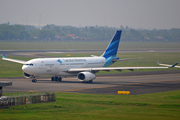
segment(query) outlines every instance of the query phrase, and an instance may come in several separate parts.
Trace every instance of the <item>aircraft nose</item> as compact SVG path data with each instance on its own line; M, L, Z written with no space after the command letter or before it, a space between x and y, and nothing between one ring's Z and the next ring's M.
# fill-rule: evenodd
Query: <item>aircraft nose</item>
M23 64L22 69L25 73L26 72L28 71L28 66L24 65Z

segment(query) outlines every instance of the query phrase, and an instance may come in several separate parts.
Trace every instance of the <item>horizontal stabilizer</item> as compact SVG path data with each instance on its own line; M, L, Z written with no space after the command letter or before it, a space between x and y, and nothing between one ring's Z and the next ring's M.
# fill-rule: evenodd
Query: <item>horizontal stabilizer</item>
M120 59L116 61L120 61L133 60L142 59L144 58L128 58L124 59Z

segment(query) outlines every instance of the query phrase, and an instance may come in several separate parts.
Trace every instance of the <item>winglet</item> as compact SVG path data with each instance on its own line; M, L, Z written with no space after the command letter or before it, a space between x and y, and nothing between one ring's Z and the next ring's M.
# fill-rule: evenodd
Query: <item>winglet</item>
M178 63L176 63L169 68L171 68L175 67Z
M6 58L5 54L3 54L3 58Z
M159 66L159 61L157 57L157 63Z

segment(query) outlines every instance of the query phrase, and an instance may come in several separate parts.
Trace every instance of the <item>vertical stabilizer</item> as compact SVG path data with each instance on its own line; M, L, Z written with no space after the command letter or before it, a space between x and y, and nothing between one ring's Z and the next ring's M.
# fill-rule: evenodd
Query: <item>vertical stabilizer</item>
M106 50L105 51L101 56L105 57L106 59L113 56L114 58L116 56L118 48L121 35L121 32L123 31L119 30L118 30L111 41L110 42Z
M120 58L116 57L116 55L118 50L121 34L122 31L120 30L118 30L111 41L110 42L107 48L101 56L105 58L106 60L106 64L105 62L104 67L110 66L112 64L117 60Z

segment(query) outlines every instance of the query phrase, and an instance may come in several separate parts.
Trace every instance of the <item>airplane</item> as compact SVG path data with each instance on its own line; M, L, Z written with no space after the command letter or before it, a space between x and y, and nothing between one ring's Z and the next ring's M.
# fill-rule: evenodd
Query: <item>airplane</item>
M5 60L18 63L23 64L22 69L24 73L24 77L27 78L32 78L32 82L37 82L36 78L37 76L46 75L50 75L51 77L51 81L62 81L62 77L73 76L77 76L77 78L81 81L85 83L92 83L95 78L96 80L96 75L94 74L100 71L106 71L115 70L119 71L124 70L129 70L133 71L135 69L166 69L170 68L175 67L178 63L175 64L171 66L172 65L157 67L107 67L118 61L125 60L127 59L120 59L116 56L119 45L122 30L117 30L113 38L112 39L104 52L101 56L97 56L91 55L91 57L76 57L56 58L37 58L26 61L19 60L8 58L3 54L3 55L2 59Z

